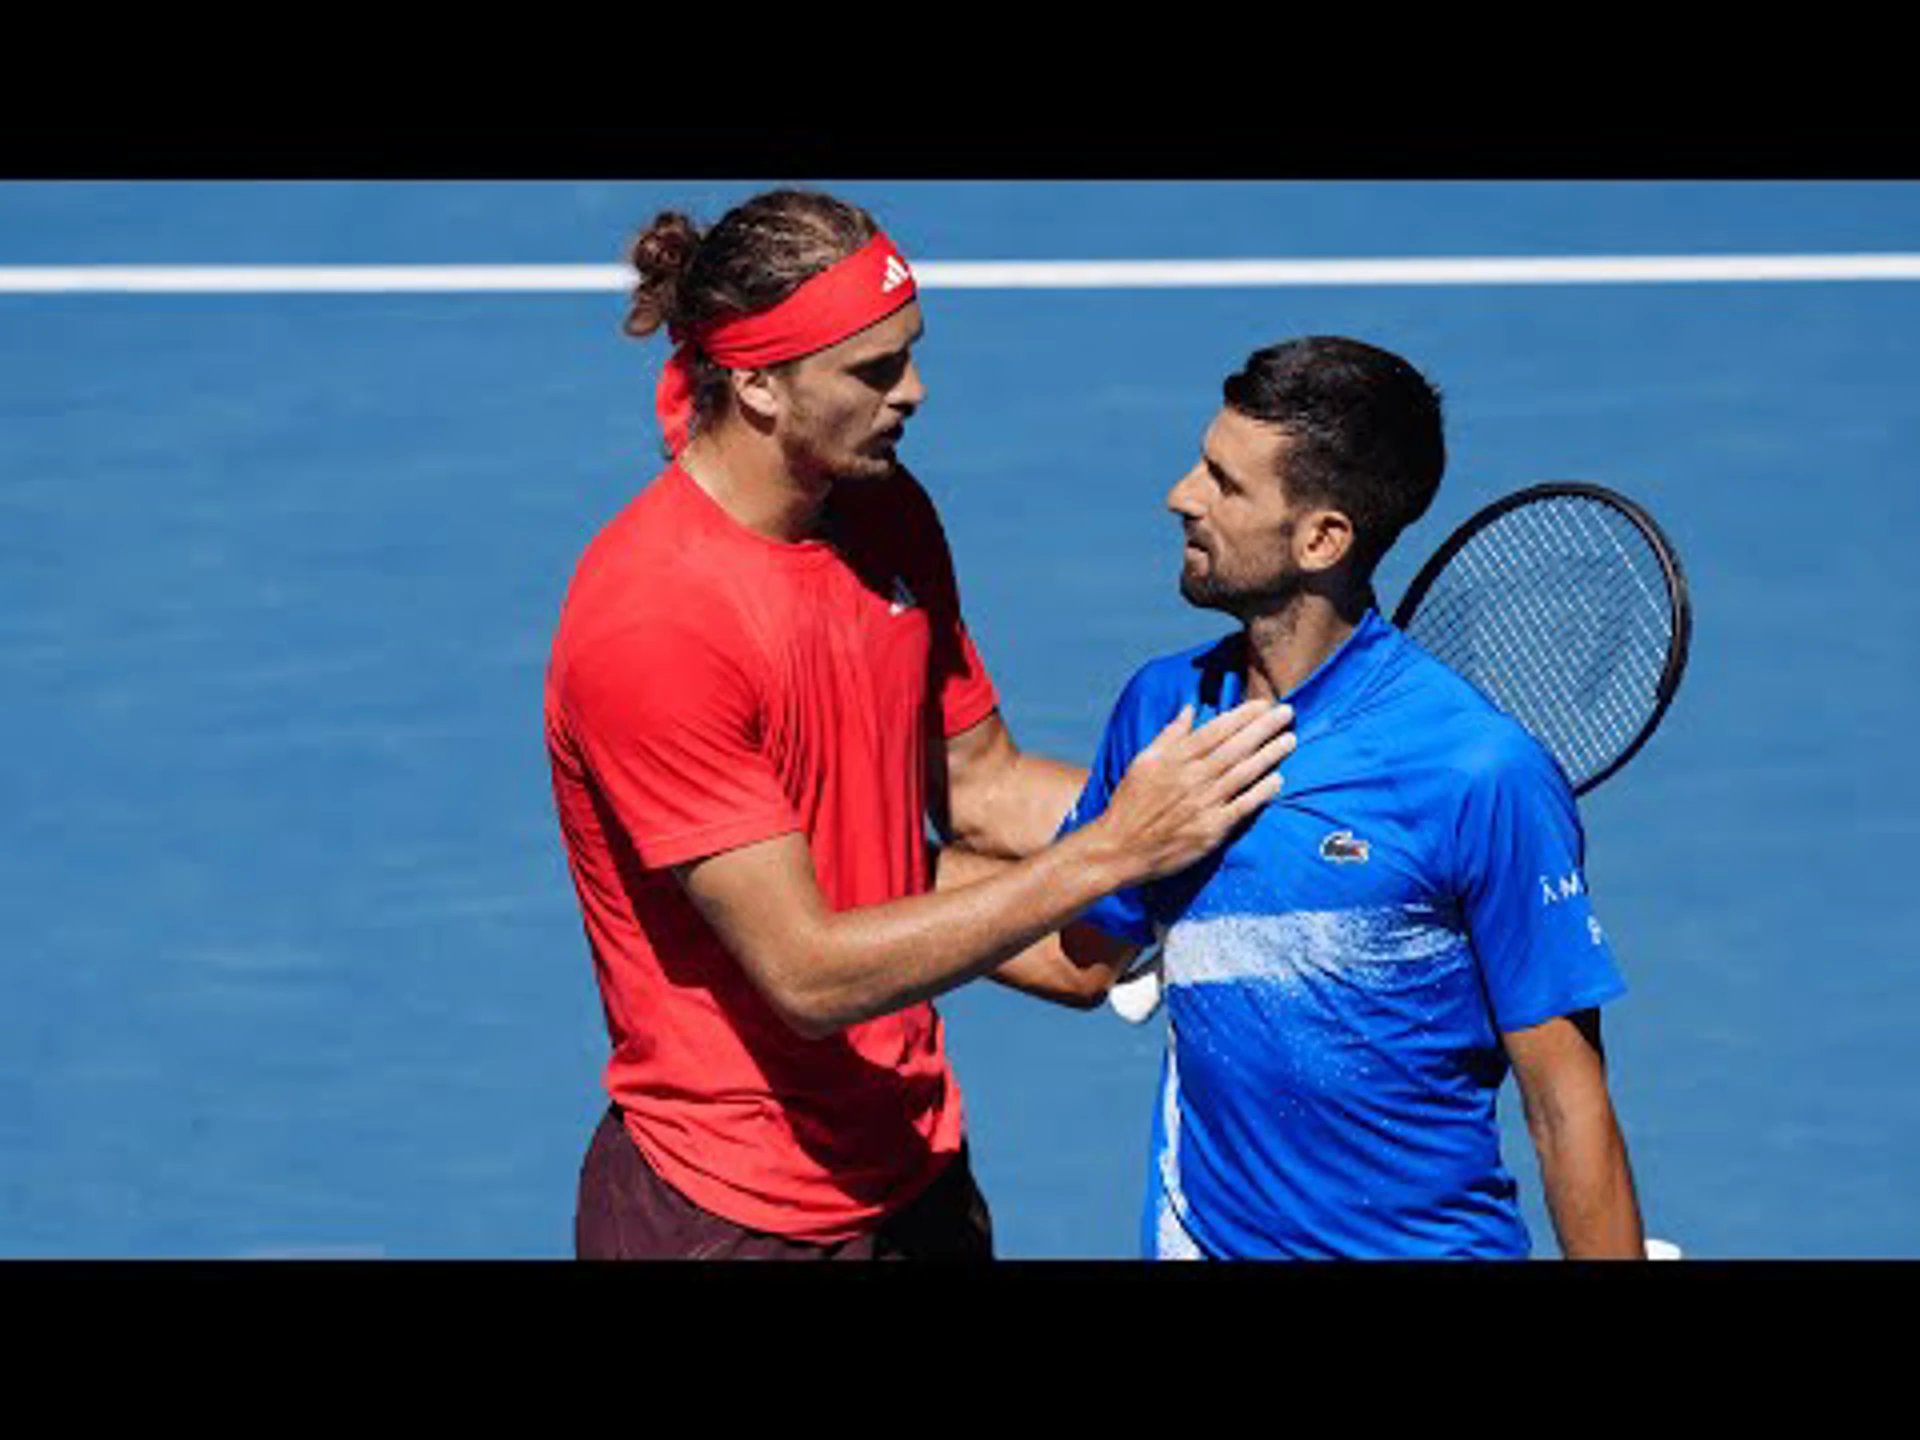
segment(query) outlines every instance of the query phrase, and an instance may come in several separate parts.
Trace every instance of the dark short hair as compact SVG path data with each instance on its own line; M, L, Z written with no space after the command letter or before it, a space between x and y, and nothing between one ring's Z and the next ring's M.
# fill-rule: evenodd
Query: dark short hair
M1355 555L1363 573L1369 573L1406 527L1424 515L1437 491L1446 460L1440 392L1406 360L1383 349L1344 337L1313 336L1289 340L1257 351L1223 385L1225 404L1245 416L1282 428L1291 438L1284 477L1291 501L1341 510L1355 526Z

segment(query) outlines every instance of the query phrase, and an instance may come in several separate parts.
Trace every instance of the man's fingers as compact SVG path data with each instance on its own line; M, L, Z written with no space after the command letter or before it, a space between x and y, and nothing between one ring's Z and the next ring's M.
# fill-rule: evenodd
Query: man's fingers
M1247 700L1232 708L1219 713L1194 732L1193 748L1196 754L1209 754L1249 729L1271 721L1275 710L1281 708L1266 699Z
M1223 772L1216 783L1215 792L1223 798L1233 797L1272 771L1296 749L1298 741L1295 732L1287 730L1269 739L1256 751L1233 764Z
M1141 757L1150 753L1160 753L1189 734L1192 729L1194 707L1189 703L1176 715L1140 753Z
M1236 824L1268 803L1280 793L1283 786L1283 779L1278 771L1273 771L1236 797L1224 808L1231 824Z
M1256 699L1221 714L1193 734L1194 755L1203 759L1217 773L1237 763L1289 728L1294 717L1292 707Z
M1195 706L1186 706L1134 760L1108 814L1122 816L1118 832L1145 862L1145 876L1173 874L1217 846L1231 830L1281 792L1278 766L1296 747L1292 707L1262 699L1244 703L1194 729Z

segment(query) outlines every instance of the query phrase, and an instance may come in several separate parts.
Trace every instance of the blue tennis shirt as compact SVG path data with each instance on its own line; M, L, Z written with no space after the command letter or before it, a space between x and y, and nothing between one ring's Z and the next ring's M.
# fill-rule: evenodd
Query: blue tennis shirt
M1299 747L1283 764L1284 790L1220 850L1180 875L1105 897L1082 918L1139 944L1162 941L1168 1035L1141 1242L1147 1257L1324 1258L1526 1257L1531 1245L1500 1148L1494 1101L1509 1066L1498 1036L1618 997L1625 988L1590 904L1582 869L1584 841L1570 785L1544 748L1474 689L1370 609L1350 638L1290 695ZM1118 698L1083 794L1061 828L1076 829L1101 813L1135 755L1189 702L1198 724L1244 699L1244 637L1238 634L1145 664Z

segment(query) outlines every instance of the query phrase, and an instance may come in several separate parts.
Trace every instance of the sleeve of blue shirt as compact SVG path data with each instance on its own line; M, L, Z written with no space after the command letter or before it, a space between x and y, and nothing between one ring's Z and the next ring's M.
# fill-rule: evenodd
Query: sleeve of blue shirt
M1059 828L1062 836L1080 828L1102 814L1132 761L1165 723L1152 724L1150 698L1153 687L1148 666L1134 675L1114 706L1083 791ZM1148 887L1130 887L1102 897L1080 915L1082 920L1120 939L1143 945L1153 942L1155 935Z
M1584 839L1573 794L1563 775L1536 742L1516 732L1496 736L1466 769L1467 787L1456 834L1456 888L1498 1028L1503 1032L1522 1029L1617 998L1626 988L1593 910L1583 871Z

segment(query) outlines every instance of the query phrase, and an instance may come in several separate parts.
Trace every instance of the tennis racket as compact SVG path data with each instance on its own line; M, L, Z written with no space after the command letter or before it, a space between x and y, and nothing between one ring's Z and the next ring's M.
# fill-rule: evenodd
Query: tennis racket
M1530 732L1557 761L1577 796L1615 775L1646 744L1668 710L1687 666L1692 611L1679 555L1647 511L1604 486L1557 481L1520 490L1477 511L1445 540L1416 575L1392 617L1394 625L1468 681ZM1148 949L1109 994L1114 1010L1133 1024L1149 1018L1159 1004L1158 946Z
M1524 726L1557 760L1577 796L1588 792L1621 770L1655 732L1678 690L1688 659L1692 613L1685 578L1675 548L1642 506L1592 483L1555 482L1524 489L1482 508L1449 536L1415 577L1394 615L1393 623Z

